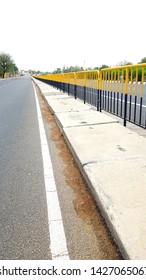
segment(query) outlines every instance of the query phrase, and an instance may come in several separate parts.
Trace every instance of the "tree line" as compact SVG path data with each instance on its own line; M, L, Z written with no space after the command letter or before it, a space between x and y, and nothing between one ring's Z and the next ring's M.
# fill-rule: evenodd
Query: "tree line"
M61 69L62 68L57 68L51 73L54 74L64 73L77 72L81 71L96 70L100 70L104 68L109 68L109 66L107 65L103 65L100 67L95 67L93 68L89 67L85 69L81 66L81 67L77 65L75 66L64 67Z
M103 63L103 65L92 68L89 67L85 69L76 65L77 66L63 67L62 69L60 68L55 69L52 73L53 74L65 73L74 72L82 71L95 70L100 70L102 69L109 68L111 67ZM132 71L129 69L128 77L130 81L132 75L132 79L135 79L137 74L137 77L138 81L141 81L142 74L142 70L140 67L138 70L138 73L136 73L136 69L133 69ZM123 79L127 78L126 77L126 72L124 69L123 73L121 69L120 72L117 69L116 74L114 71L110 71L110 78L114 77L115 73L116 75L116 79L118 79L118 76L123 74ZM119 66L133 65L133 63L125 60L123 60L117 66L116 64L117 68ZM143 57L140 62L136 63L139 64L146 63L146 57ZM146 67L144 70L144 80L146 80ZM106 72L105 74L107 74Z
M107 68L111 68L109 67L111 66L104 64L103 65L94 67L94 68L89 67L85 69L82 67L75 65L77 66L73 66L65 67L65 66L61 69L62 68L57 68L51 73L53 74L64 73L75 72L82 71L95 70L99 70ZM133 65L133 63L125 60L121 61L117 66L116 64L117 68L119 66ZM143 58L142 58L140 62L139 62L136 64L146 63L146 57L145 57Z

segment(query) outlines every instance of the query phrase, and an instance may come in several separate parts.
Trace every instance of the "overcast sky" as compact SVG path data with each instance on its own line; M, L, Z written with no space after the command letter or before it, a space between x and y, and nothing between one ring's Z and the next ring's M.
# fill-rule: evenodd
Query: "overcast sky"
M130 61L136 63L146 56L146 0L67 0L0 0L0 51L8 53L12 56L19 69L29 70L30 69L44 71L52 71L58 67L63 68L63 66L76 66L91 67L100 66L104 64L111 66L115 65L124 60Z

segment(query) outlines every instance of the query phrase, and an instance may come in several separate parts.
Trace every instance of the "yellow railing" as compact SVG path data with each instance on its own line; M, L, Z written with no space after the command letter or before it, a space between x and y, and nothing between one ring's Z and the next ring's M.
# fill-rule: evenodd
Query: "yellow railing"
M98 89L99 77L99 71L95 70L91 70L89 71L85 71L66 73L54 74L38 76L35 77L44 80L46 80L63 83L67 84L71 84L79 86L84 86L92 88L94 88Z
M112 68L108 68L100 70L101 71L95 70L76 72L66 73L54 74L38 76L35 78L39 78L43 80L47 80L62 83L88 87L102 90L113 91L132 95L133 92L135 96L138 95L138 83L140 83L141 84L139 93L141 97L143 96L144 84L146 80L146 62L145 64L129 65L121 66ZM133 88L133 82L135 86L134 91Z
M146 82L146 63L143 64L127 65L112 68L108 68L100 70L101 71L95 70L68 73L52 74L44 76L37 76L36 78L43 80L56 87L64 91L68 92L68 94L74 95L75 98L79 98L86 102L87 102L97 107L97 110L101 112L102 109L114 114L124 119L124 124L126 127L126 122L127 120L136 124L142 127L146 128L146 120L145 99L143 98L144 90L144 86Z
M100 72L100 78L102 82L101 89L109 91L113 91L121 93L128 94L132 95L133 93L136 97L139 94L141 98L143 95L144 88L144 84L146 80L146 62L145 64L129 65L121 66L119 67L102 69ZM140 90L138 90L138 84L140 84ZM133 89L133 85L134 83L134 87Z

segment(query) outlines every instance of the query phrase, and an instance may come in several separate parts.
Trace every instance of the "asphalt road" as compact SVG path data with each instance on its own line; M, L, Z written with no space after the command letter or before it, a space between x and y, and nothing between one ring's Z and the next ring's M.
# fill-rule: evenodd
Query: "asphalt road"
M48 259L49 255L49 236L46 206L46 200L43 176L43 168L40 142L34 93L32 83L30 77L16 79L0 80L0 165L0 259Z

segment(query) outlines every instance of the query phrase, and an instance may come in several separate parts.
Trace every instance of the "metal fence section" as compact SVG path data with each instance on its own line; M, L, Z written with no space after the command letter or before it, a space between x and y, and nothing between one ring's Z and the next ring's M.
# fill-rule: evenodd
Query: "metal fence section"
M101 103L102 109L118 116L124 119L124 124L126 127L126 121L131 122L144 128L146 128L146 90L145 86L146 76L146 64L139 64L137 65L133 65L123 66L115 68L102 69L100 73L100 77L102 81L102 99Z
M126 121L131 122L141 127L146 128L146 64L139 64L135 65L129 65L112 68L101 69L101 71L95 70L67 73L56 74L43 76L36 76L34 77L56 87L61 90L75 97L84 101L96 107L98 111L102 112L104 110L117 116L124 120L124 126L126 126Z

